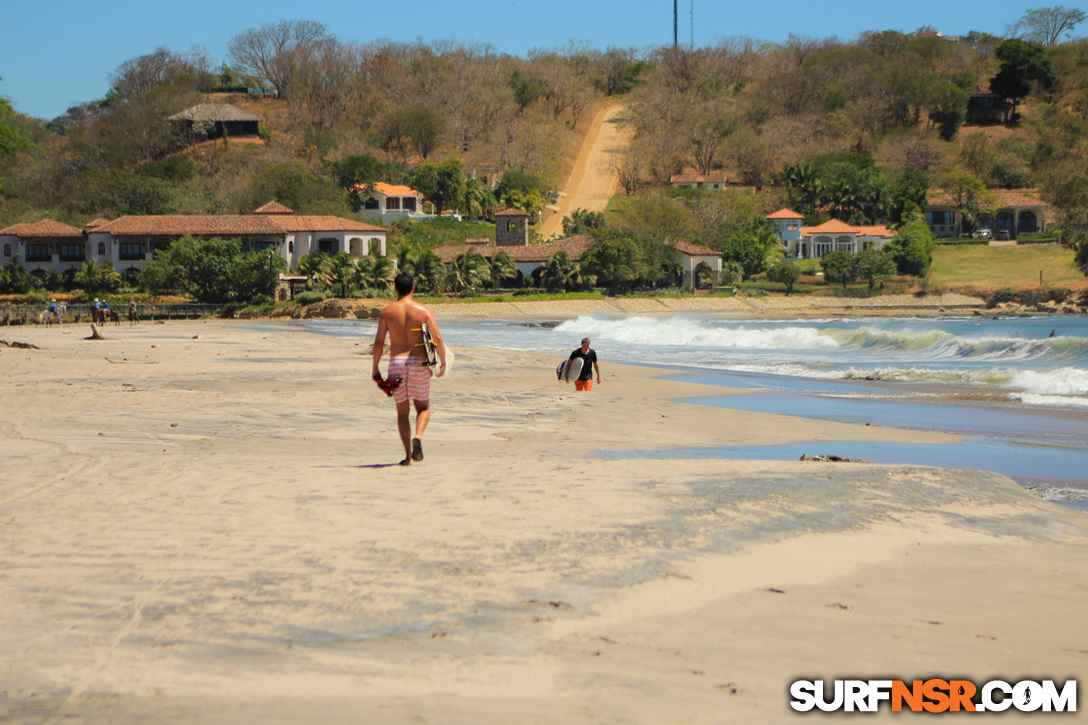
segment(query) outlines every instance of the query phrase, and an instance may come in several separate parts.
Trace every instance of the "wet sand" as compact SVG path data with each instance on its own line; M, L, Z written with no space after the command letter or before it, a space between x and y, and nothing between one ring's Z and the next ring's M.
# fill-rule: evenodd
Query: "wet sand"
M555 381L553 356L460 348L449 380L435 381L423 463L402 469L392 404L370 381L366 346L281 323L194 322L104 328L108 340L89 341L85 327L3 329L0 339L38 344L39 350L0 347L0 612L0 720L7 722L648 722L775 722L789 718L788 685L800 677L964 675L973 680L1083 677L1088 671L1086 516L1035 498L1006 477L978 472L903 466L754 461L599 459L599 452L783 443L833 440L941 442L953 436L688 405L678 400L720 393L722 388L661 380L652 367L610 365L596 392L578 395Z

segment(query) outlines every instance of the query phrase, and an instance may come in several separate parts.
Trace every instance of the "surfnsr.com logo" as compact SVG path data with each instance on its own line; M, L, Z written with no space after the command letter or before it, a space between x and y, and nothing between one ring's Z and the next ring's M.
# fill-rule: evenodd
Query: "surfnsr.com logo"
M829 689L822 680L797 680L790 685L791 707L800 712L814 711L877 712L883 703L888 703L892 712L908 711L933 713L956 712L1000 712L1012 709L1022 712L1076 712L1077 680L1068 680L1059 687L1053 680L1009 682L992 680L980 686L968 680L947 680L931 678L924 680L865 680L855 679L835 680Z

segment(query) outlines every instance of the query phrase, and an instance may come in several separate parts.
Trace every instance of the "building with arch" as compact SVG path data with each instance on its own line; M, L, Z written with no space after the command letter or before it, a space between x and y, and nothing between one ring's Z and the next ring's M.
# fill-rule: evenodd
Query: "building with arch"
M996 190L991 192L996 199L999 207L993 217L980 220L979 228L989 229L993 232L1007 232L1010 240L1016 239L1019 235L1044 232L1046 227L1046 213L1051 208L1049 204L1033 196L1034 190ZM926 215L926 222L935 237L957 237L973 230L966 227L962 212L951 194L941 191L934 191L929 194Z
M239 238L244 252L264 252L280 256L292 267L296 267L304 255L319 250L331 253L346 252L357 258L372 253L386 256L386 228L330 215L298 215L282 204L271 202L246 215L161 215L125 216L115 220L96 219L80 229L46 219L32 224L17 224L0 230L0 266L17 256L29 270L56 270L60 272L78 268L88 261L111 264L119 271L143 268L160 251L182 236Z

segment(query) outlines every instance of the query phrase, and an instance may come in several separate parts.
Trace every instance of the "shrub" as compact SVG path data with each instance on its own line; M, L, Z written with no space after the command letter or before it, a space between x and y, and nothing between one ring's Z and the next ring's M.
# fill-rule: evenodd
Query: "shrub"
M300 305L307 305L323 301L327 298L325 294L317 291L304 291L294 296L293 301Z
M988 306L992 306L1003 303L1012 302L1018 298L1018 293L1015 289L1009 288L1003 288L994 292L990 297L988 301Z

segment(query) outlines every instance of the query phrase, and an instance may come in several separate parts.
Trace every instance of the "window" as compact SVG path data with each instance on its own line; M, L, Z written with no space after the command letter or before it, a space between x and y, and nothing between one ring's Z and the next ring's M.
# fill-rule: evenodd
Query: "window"
M10 243L6 243L3 248L5 257L12 257L12 248Z
M104 256L106 253L106 246L104 242L99 242L97 246L97 254L100 256Z
M380 202L378 198L374 197L369 197L364 203L364 209L371 210L376 210L380 209Z
M291 254L295 253L294 252L294 248L293 241L289 241L288 244L288 252Z
M516 231L516 222L512 220L510 220L507 224L507 230L511 232Z
M26 246L26 262L47 262L51 261L51 256L48 244L31 244L29 242Z
M60 261L68 262L73 261L84 261L83 244L76 244L67 243L59 245L59 251Z
M1025 233L1033 233L1038 231L1037 219L1034 213L1030 212L1022 212L1019 217L1019 231Z
M403 209L407 211L416 212L416 201L417 201L415 197L405 197L403 200Z
M258 253L265 252L269 250L274 250L275 246L275 242L265 241L254 241L253 244L253 251Z
M931 211L926 214L928 226L939 226L952 225L953 221L952 218L953 214L951 211Z
M400 210L400 197L388 197L386 200L386 210Z
M319 250L329 254L336 254L339 250L339 245L337 240L333 239L323 239L318 242Z
M125 261L134 261L143 259L142 245L138 242L121 242L119 249L119 259Z
M788 221L786 224L786 230L799 230L800 226L799 222L795 221Z

